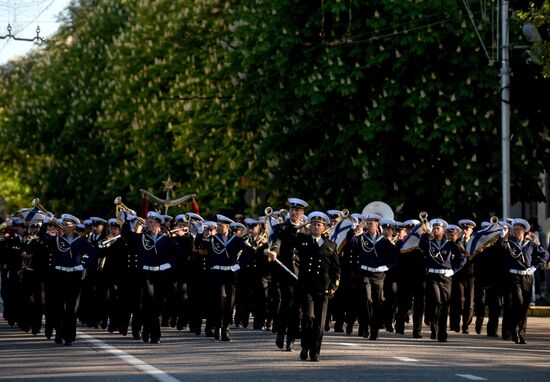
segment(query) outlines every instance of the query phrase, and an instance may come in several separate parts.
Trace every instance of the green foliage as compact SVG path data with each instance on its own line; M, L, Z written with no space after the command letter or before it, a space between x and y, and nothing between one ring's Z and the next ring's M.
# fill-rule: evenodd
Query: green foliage
M550 35L550 0L545 0L537 2L530 2L527 9L521 9L516 11L515 14L518 23L531 23L537 27L546 38L539 41L535 41L530 49L534 58L543 68L543 76L550 79L550 42L547 37Z
M245 210L244 191L253 185L262 199L257 209L246 210L260 214L266 205L281 208L289 196L305 197L316 210L339 207L358 211L371 200L383 200L395 207L402 204L404 216L415 216L421 210L451 218L467 216L483 217L500 209L499 85L497 68L488 65L461 1L436 0L412 2L384 0L351 3L351 21L348 1L311 2L252 0L233 2L217 0L169 0L125 1L75 1L61 30L46 49L0 68L0 162L13 170L0 178L0 185L12 208L19 208L22 197L38 196L56 212L72 211L80 215L112 214L112 198L121 194L128 205L138 207L140 187L162 195L161 181L170 176L181 184L176 193L197 193L204 214ZM522 158L513 169L515 200L541 200L538 175L547 165L548 144L539 137L543 124L541 117L516 134L513 158ZM532 115L521 107L515 121L522 127Z

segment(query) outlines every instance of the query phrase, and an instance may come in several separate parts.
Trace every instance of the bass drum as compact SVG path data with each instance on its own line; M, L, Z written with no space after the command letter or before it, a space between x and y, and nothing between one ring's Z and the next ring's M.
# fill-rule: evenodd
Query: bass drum
M363 210L361 214L376 214L380 216L384 219L394 219L394 213L391 207L387 204L381 201L373 201L366 205Z

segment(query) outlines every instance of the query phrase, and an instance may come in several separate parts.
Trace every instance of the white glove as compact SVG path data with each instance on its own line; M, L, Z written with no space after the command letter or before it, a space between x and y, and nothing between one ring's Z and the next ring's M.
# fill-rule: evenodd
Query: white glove
M52 219L51 217L46 215L47 216L44 216L43 220L43 224L48 224Z
M508 227L504 226L503 228L502 226L502 231L500 233L500 237L503 238L505 237L508 232Z
M238 271L240 269L240 265L238 264L233 265L231 266L231 270L234 272Z
M454 271L452 269L448 269L447 271L446 269L444 275L447 277L452 277L454 275Z
M76 271L83 271L84 269L83 265L81 264L80 264L74 267L75 272Z
M535 273L536 269L537 268L532 266L530 267L526 270L528 275L531 275Z
M352 221L351 229L354 230L356 229L359 223L359 220L357 218L353 217L351 218L353 222Z
M171 268L171 264L170 263L166 263L161 265L160 266L160 270L163 271Z

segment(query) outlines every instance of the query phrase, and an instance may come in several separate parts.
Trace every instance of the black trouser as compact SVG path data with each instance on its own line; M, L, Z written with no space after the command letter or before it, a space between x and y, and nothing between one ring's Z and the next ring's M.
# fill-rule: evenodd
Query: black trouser
M177 318L177 329L180 330L187 326L190 318L189 315L190 314L189 301L188 284L187 280L181 278L177 280L176 287L175 310L175 314Z
M160 319L162 312L164 299L166 294L166 290L169 289L173 278L171 272L167 271L144 271L143 296L143 312L144 324L143 331L145 334L144 338L146 338L149 333L151 341L157 341L161 338Z
M228 328L232 318L235 299L235 294L236 274L232 271L212 270L211 274L213 290L212 309L212 323L215 328L221 328L221 332L226 335L229 334Z
M509 273L507 276L509 307L509 330L513 340L517 340L520 337L525 337L527 321L527 315L531 298L533 282L533 275L518 275Z
M95 311L96 299L96 287L97 269L92 268L86 269L86 275L82 281L80 300L78 311L78 317L82 323L86 324L89 327L96 327L98 323L98 315Z
M294 282L289 280L281 281L279 282L280 300L279 309L277 315L276 326L278 335L287 335L287 343L295 340L299 334L300 316L300 305L299 286Z
M358 275L352 276L350 276L342 279L339 287L336 293L340 293L342 300L342 308L344 316L343 320L351 329L359 316L359 303L363 295L364 285L362 277Z
M50 280L52 288L48 291L52 293L51 302L52 323L56 333L55 337L58 341L63 340L71 342L75 340L76 336L76 321L77 319L76 312L78 308L82 282L82 272L71 272L55 271Z
M34 335L41 330L42 324L42 317L44 313L45 297L45 290L44 283L41 279L41 275L34 271L24 270L22 282L22 287L24 294L24 299L25 305L22 312L22 320L21 324L26 328L30 329Z
M439 274L428 273L426 280L427 282L427 295L432 303L433 312L431 315L431 329L432 333L437 335L438 340L447 340L447 323L450 299L452 284L452 278Z
M365 271L363 274L363 289L361 292L361 300L359 310L359 323L360 331L366 332L368 326L370 329L370 333L371 337L377 337L383 316L382 308L384 299L384 286L385 272L375 272Z
M114 309L115 320L118 325L118 330L123 334L127 332L131 317L131 328L133 336L137 338L141 333L141 327L143 323L142 305L142 297L143 275L141 271L134 269L120 274L117 281L118 290L116 302Z
M269 276L263 275L256 273L254 275L254 279L252 289L252 312L254 316L253 327L255 329L262 329L266 324L266 320L268 316L269 304Z
M453 276L450 306L450 328L457 332L461 329L466 332L473 318L474 282L474 278L473 274L463 274L459 272L458 274ZM462 318L462 326L460 325Z
M396 322L395 328L397 333L404 333L405 323L408 317L409 311L412 307L413 315L413 334L420 334L422 329L422 319L424 314L425 302L426 280L425 271L424 267L418 269L402 268L398 282L398 288Z
M394 320L396 316L397 300L398 286L398 279L397 268L393 268L386 272L384 283L384 291L383 314L383 324L387 329L392 330Z
M301 326L302 330L301 335L301 347L309 352L312 359L319 356L324 330L324 325L326 318L328 302L328 296L310 293L304 293L302 297L302 313Z
M253 292L256 286L253 284L254 278L254 272L253 268L242 268L239 272L236 288L235 297L235 325L241 325L246 328L248 326L250 314L252 310Z
M476 278L474 292L474 308L476 319L476 327L481 327L485 316L485 307L488 306L488 311L487 334L491 336L497 336L499 319L502 309L501 294L501 288L494 283L494 282L490 284Z
M16 322L19 314L18 311L18 304L17 297L19 285L18 277L15 270L11 270L3 269L1 272L1 287L0 291L4 306L3 313L3 317L12 325Z
M188 284L189 301L190 309L190 316L189 327L190 331L200 335L202 324L202 319L206 318L205 332L213 329L211 309L212 305L212 288L210 271L191 271L191 277Z

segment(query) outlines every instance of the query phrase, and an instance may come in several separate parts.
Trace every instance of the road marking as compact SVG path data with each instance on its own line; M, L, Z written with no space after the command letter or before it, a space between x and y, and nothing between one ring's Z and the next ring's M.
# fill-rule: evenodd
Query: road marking
M337 343L337 345L348 346L352 347L356 347L361 346L360 344L352 343Z
M92 344L92 346L96 347L121 359L137 369L152 377L159 382L182 382L177 379L169 375L161 370L154 367L121 350L114 347L85 333L78 331L78 337Z
M412 358L406 357L392 357L392 358L405 362L418 362L418 360Z
M456 374L456 376L457 376L468 379L469 380L479 381L483 380L487 380L488 379L477 376L468 374Z

